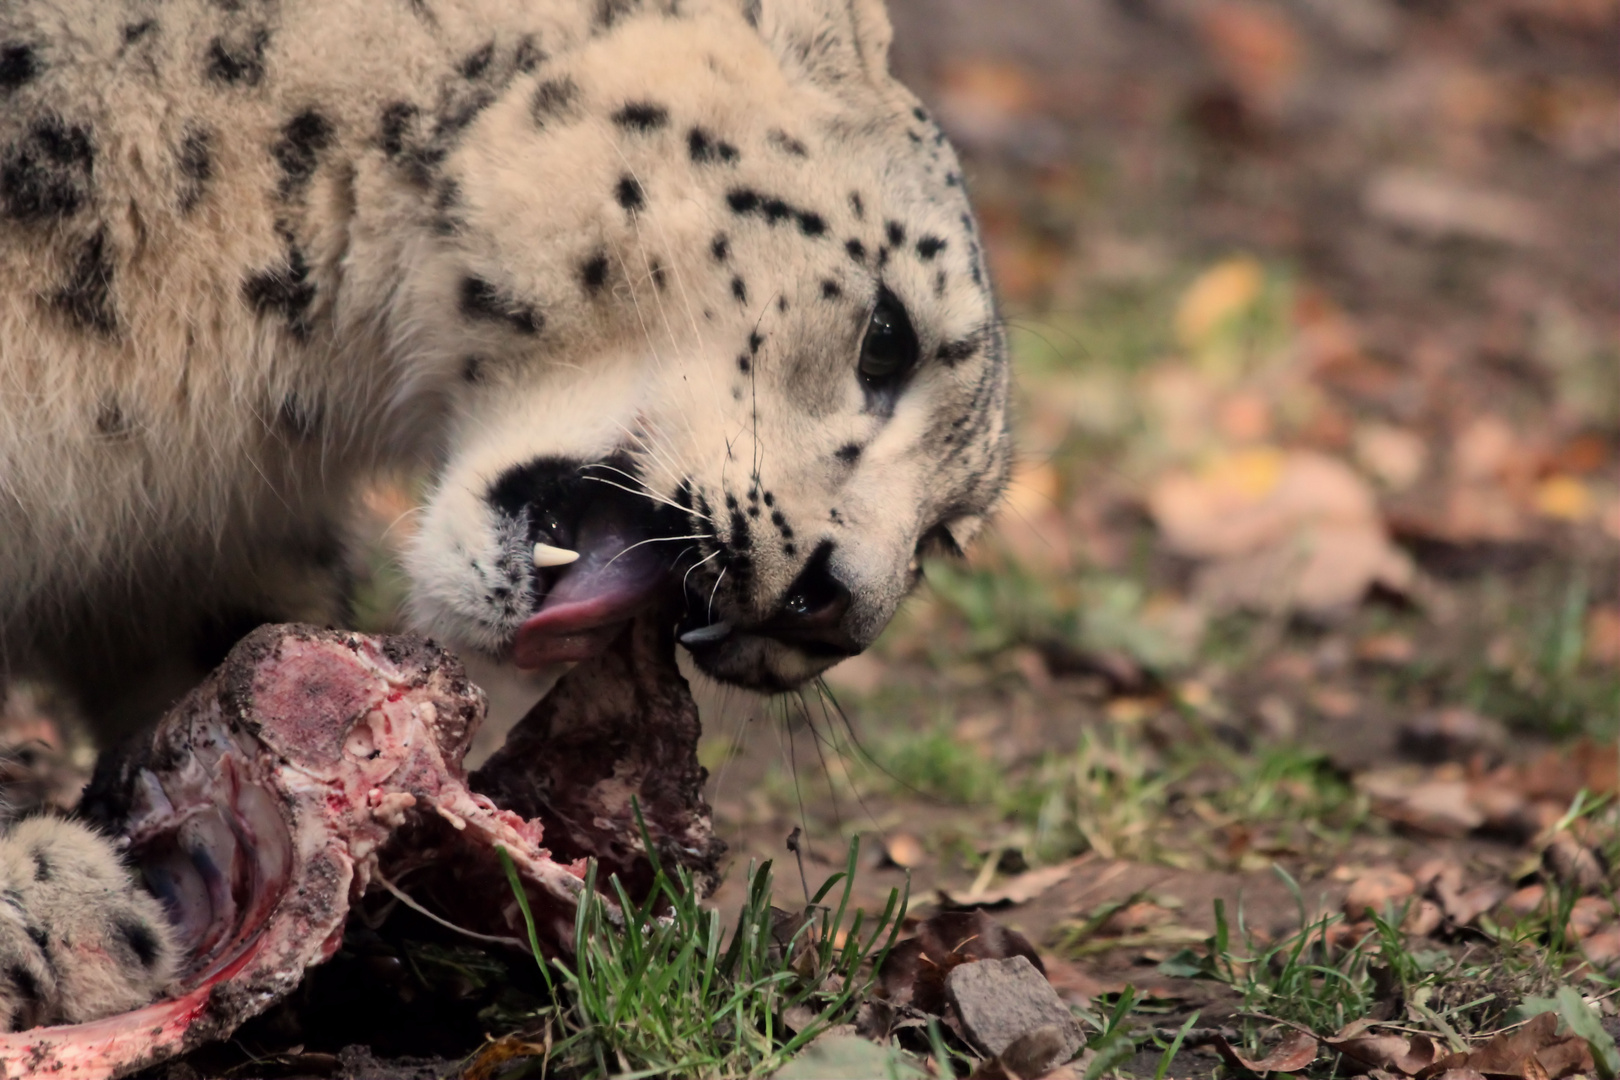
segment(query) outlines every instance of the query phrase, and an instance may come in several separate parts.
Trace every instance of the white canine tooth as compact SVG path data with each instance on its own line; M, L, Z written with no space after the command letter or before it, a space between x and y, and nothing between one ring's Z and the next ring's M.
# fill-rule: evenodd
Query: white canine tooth
M580 557L580 552L561 548L538 542L534 547L533 556L534 565L538 568L545 568L561 566L573 563Z

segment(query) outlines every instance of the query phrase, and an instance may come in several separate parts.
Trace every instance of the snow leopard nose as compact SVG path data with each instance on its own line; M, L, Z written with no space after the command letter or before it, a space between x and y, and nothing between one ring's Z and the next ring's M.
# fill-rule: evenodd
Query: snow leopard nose
M836 576L831 567L832 543L826 540L817 548L800 573L784 593L781 604L773 616L757 628L757 632L795 646L813 655L830 656L850 656L862 648L844 628L843 623L851 604L851 595L847 586Z

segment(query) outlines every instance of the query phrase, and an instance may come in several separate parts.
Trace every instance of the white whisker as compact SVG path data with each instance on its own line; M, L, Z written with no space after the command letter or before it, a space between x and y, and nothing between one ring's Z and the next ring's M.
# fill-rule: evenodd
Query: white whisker
M652 537L627 546L605 564L604 569L635 548L656 542L697 539L713 539L713 534L691 534L693 535L662 537Z

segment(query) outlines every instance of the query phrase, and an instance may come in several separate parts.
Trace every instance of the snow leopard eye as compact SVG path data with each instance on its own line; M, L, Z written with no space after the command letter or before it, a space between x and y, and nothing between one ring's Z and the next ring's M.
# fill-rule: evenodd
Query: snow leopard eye
M904 307L889 289L883 288L880 292L863 340L858 372L864 384L873 390L891 387L905 377L916 364L919 352L918 340Z

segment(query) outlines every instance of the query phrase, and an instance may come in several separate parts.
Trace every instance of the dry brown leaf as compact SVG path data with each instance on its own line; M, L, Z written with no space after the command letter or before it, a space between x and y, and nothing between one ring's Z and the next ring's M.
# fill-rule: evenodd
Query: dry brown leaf
M1611 973L1620 969L1620 928L1611 928L1592 935L1581 942L1581 948L1588 961L1598 970Z
M1513 1080L1557 1080L1593 1070L1593 1061L1587 1041L1572 1034L1558 1035L1558 1014L1549 1012L1540 1014L1519 1028L1500 1034L1482 1046L1467 1051L1448 1055L1436 1064L1436 1071L1468 1069L1493 1079L1506 1078Z
M1269 111L1278 108L1297 81L1304 58L1304 43L1285 10L1239 0L1221 0L1203 7L1197 27L1219 67L1251 107Z
M883 856L886 863L897 867L909 869L919 866L926 858L926 851L921 841L913 834L901 832L889 836L884 842Z
M1414 894L1417 887L1413 877L1392 868L1385 867L1370 870L1359 877L1349 888L1344 903L1346 917L1354 921L1368 911L1381 915L1390 906L1399 906Z
M1302 1031L1292 1031L1264 1058L1252 1059L1241 1054L1222 1037L1218 1035L1212 1040L1212 1044L1223 1059L1234 1068L1262 1075L1273 1072L1292 1073L1305 1068L1316 1059L1319 1049L1318 1041L1312 1036Z
M1556 880L1590 893L1602 888L1610 875L1601 852L1580 842L1570 831L1558 831L1552 836L1542 854L1542 868Z
M1430 238L1465 237L1515 245L1542 244L1550 239L1550 227L1538 207L1530 201L1499 192L1473 187L1447 175L1393 166L1374 174L1363 193L1363 209L1372 217L1394 227Z
M1371 1032L1364 1021L1347 1026L1338 1036L1322 1040L1323 1045L1374 1069L1382 1069L1403 1076L1414 1077L1434 1063L1439 1051L1428 1036Z
M1027 903L1068 878L1078 866L1091 860L1088 854L1056 865L1028 871L1011 878L998 887L969 892L958 895L940 891L941 901L952 907L996 908Z
M1371 797L1374 808L1380 815L1419 831L1445 837L1461 837L1485 823L1486 816L1472 798L1472 785L1464 779L1421 779L1425 774L1403 769L1364 774L1356 779L1357 786Z
M1217 609L1303 610L1324 615L1351 607L1375 584L1400 592L1411 587L1415 574L1409 558L1391 543L1369 484L1341 461L1316 452L1258 447L1214 458L1197 472L1177 471L1160 478L1149 491L1148 506L1169 547L1181 555L1212 561L1200 573L1196 588L1201 600Z

